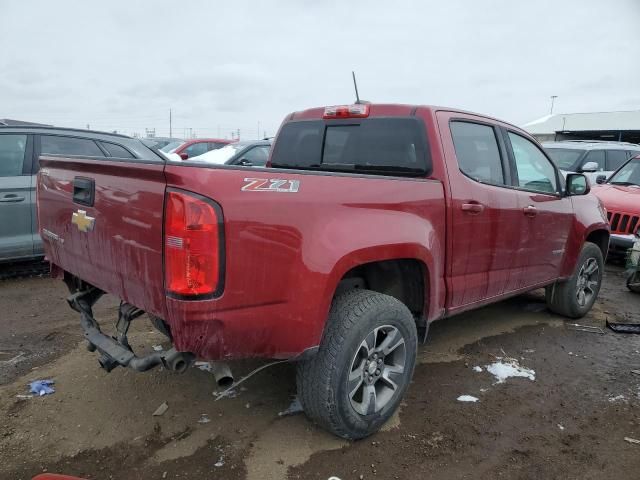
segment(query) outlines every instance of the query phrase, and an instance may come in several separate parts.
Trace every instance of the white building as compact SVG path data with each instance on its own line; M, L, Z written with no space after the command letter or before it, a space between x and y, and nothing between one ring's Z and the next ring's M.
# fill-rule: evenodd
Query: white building
M569 140L591 140L622 141L640 144L640 110L627 111L561 114L548 115L523 125L524 129L530 133L540 141Z

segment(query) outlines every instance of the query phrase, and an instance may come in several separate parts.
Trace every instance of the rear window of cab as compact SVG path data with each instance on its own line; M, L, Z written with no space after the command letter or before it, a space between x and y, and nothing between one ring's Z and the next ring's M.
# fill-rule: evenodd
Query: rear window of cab
M375 118L326 121L320 120L308 120L288 123L283 126L278 136L271 159L271 167L276 168L285 168L398 176L424 176L431 172L431 167L424 126L420 119L413 117L381 117Z

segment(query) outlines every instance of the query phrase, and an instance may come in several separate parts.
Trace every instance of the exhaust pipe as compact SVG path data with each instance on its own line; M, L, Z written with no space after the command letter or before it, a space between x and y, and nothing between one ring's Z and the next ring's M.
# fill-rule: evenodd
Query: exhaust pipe
M234 379L232 373L228 364L223 362L210 362L210 367L213 374L216 382L219 387L226 388L230 387L234 383Z
M194 361L194 355L190 353L186 352L179 352L172 348L172 349L167 352L166 356L164 356L163 361L164 364L168 369L177 373L184 373Z

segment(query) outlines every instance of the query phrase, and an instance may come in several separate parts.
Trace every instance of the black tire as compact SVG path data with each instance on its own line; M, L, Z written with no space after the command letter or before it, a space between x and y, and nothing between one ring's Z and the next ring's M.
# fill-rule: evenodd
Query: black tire
M628 289L632 292L635 293L640 293L640 271L637 271L628 276L626 284Z
M604 261L602 253L599 247L592 243L586 242L583 246L573 274L569 279L563 282L558 282L546 288L546 300L548 308L554 312L563 316L575 319L580 318L587 314L594 304L599 292L602 282L604 267ZM588 280L592 294L587 298L585 293L585 299L583 304L579 291L579 286L586 285L583 273L589 270L591 265L597 265L597 272ZM594 285L590 282L596 282Z
M405 305L393 297L371 291L357 289L336 296L332 304L324 335L317 353L311 359L299 362L297 370L297 384L299 398L307 416L320 426L338 436L348 439L361 439L377 431L395 412L410 382L414 370L417 352L417 330L412 314ZM361 375L360 387L348 388L349 377ZM378 393L364 396L371 388ZM351 393L362 388L361 396ZM352 377L352 387L358 382ZM358 412L356 408L364 410L366 414Z

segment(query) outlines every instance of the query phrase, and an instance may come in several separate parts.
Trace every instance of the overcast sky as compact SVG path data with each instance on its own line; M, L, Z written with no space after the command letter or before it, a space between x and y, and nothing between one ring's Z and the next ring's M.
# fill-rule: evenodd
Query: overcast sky
M556 113L640 109L640 0L513 1L509 0L412 1L324 1L320 0L224 1L34 1L0 0L0 116L61 125L144 134L145 128L155 128L157 135L169 135L169 108L173 110L174 135L182 136L189 127L199 136L229 136L232 129L240 128L242 138L256 137L259 129L272 136L286 113L314 106L353 102L352 69L356 71L361 97L371 101L445 105L489 114L520 125L549 113L550 95L557 95Z

